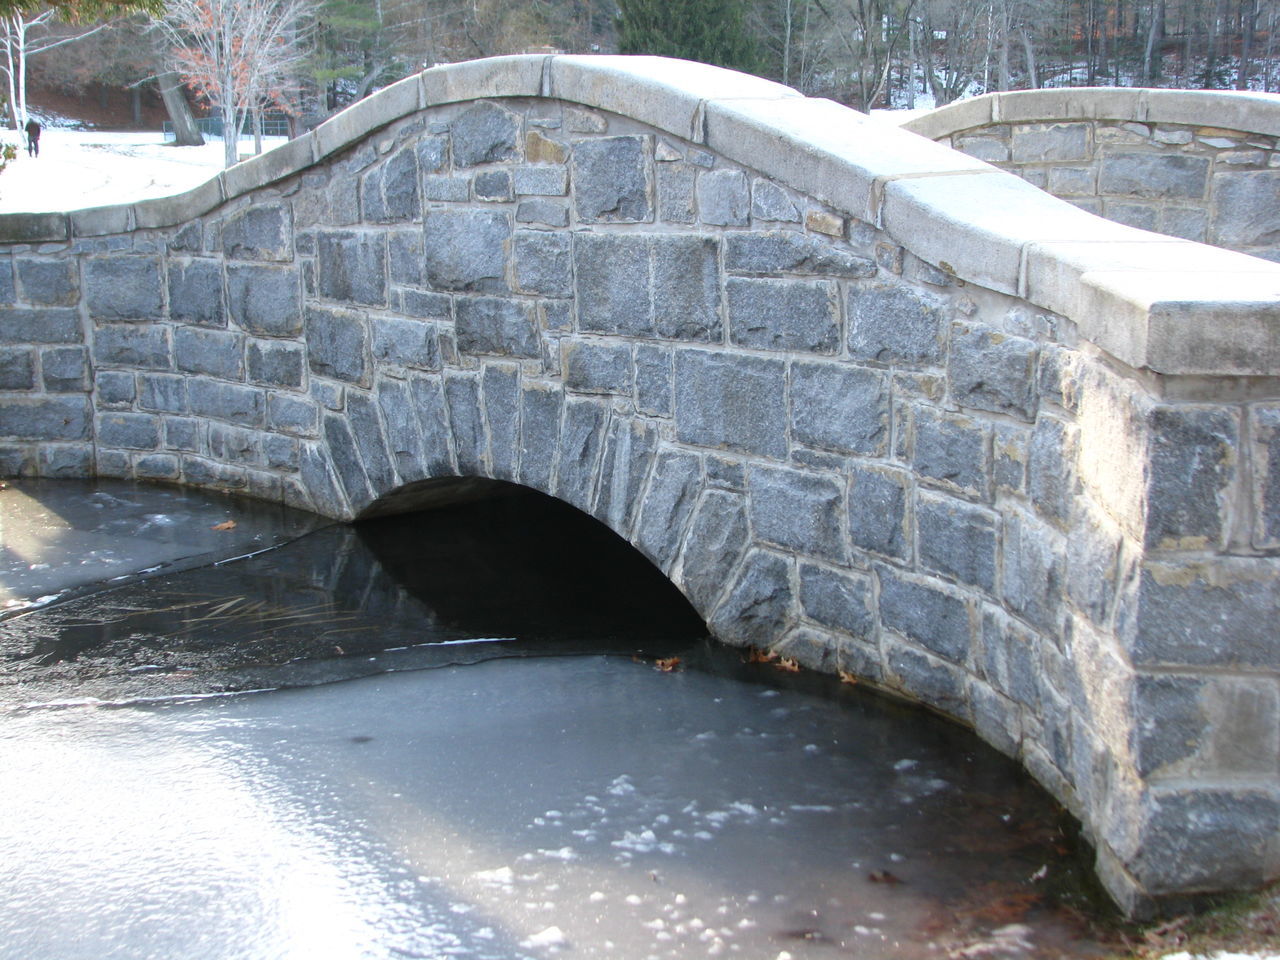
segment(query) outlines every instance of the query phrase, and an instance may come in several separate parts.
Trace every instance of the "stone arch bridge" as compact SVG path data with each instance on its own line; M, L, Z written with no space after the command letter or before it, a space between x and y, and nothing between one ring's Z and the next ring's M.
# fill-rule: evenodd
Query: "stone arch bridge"
M685 62L528 55L438 67L386 89L308 134L178 197L62 214L0 216L0 470L13 475L136 477L232 490L346 519L430 503L448 478L494 478L545 491L597 517L660 566L725 642L777 648L820 670L840 669L944 711L1020 761L1080 819L1096 847L1098 874L1122 906L1136 913L1164 897L1255 885L1280 873L1280 267L1245 255L1105 222L969 155L769 82Z

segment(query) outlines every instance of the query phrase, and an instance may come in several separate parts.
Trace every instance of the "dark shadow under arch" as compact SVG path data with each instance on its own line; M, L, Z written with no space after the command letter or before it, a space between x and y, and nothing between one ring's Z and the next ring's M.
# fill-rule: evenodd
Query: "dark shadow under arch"
M469 478L429 481L396 492L372 505L354 525L359 537L393 580L435 613L450 630L480 636L508 636L536 644L662 655L706 636L708 628L677 588L643 555L600 522L563 501L515 484Z

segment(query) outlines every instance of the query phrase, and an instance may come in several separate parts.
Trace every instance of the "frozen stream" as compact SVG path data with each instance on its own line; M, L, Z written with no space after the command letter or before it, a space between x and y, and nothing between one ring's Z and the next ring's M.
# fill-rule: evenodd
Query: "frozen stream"
M0 720L0 958L28 960L124 958L673 957L815 958L1089 956L1099 948L1088 935L1087 872L1052 805L1021 771L954 725L826 678L785 672L640 617L653 603L639 586L610 601L589 578L615 569L594 546L578 575L519 544L524 535L547 544L538 520L512 525L512 504L464 509L453 523L442 515L426 527L397 518L356 538L330 527L281 548L220 567L179 571L0 622L10 677L9 707ZM69 686L63 705L14 705L22 689L46 691L55 679ZM221 696L219 688L317 683L321 685ZM679 653L678 669L658 670L654 658ZM530 610L526 631L508 593ZM547 603L511 586L529 580ZM575 540L558 515L550 523L571 544ZM546 618L557 611L566 620L558 634ZM93 608L111 623L90 630ZM484 548L503 529L511 539Z

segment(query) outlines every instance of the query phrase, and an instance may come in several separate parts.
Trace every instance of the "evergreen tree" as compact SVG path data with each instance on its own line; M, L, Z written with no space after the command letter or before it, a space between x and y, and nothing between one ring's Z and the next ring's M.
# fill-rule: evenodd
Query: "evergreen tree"
M659 55L698 61L751 72L758 70L761 59L759 48L746 23L747 0L619 0L619 49L621 53Z

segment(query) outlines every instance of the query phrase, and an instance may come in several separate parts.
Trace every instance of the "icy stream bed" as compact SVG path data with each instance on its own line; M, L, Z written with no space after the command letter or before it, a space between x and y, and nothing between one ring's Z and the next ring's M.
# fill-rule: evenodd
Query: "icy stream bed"
M1037 792L1014 769L944 725L859 697L842 702L698 670L669 672L619 657L516 658L362 679L308 689L143 706L31 710L6 717L0 728L0 955L13 958L436 957L612 956L879 957L1010 955L1066 950L1076 930L1041 897L1073 871Z
M21 485L0 492L10 612L0 623L0 956L3 960L621 957L859 958L1089 956L1100 950L1087 859L1066 818L1020 768L956 725L864 689L715 644L682 598L639 555L569 508L525 495L320 530L307 516L263 515L259 505L126 484ZM225 563L207 559L204 529L224 536ZM105 581L84 563L86 543L110 562Z

